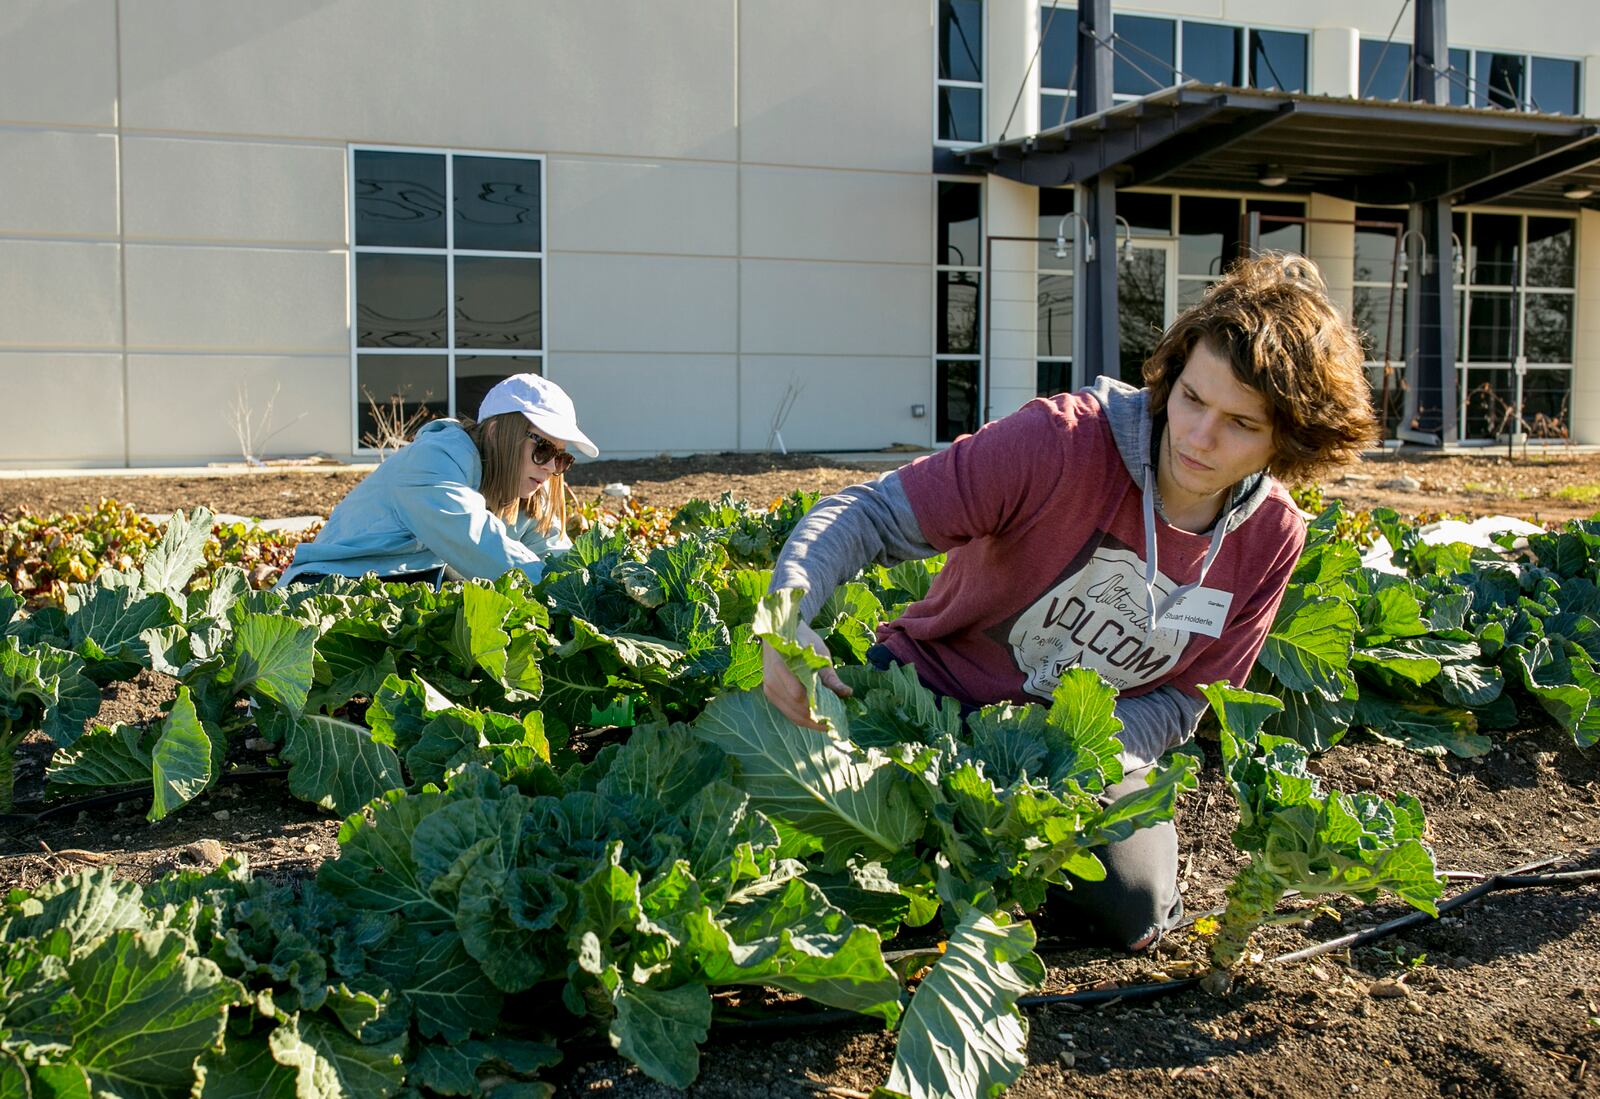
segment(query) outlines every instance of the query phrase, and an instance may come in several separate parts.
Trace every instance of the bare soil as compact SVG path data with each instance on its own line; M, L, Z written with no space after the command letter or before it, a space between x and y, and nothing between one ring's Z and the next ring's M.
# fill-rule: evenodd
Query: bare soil
M1441 454L1413 449L1370 459L1324 485L1325 495L1360 511L1386 505L1404 514L1488 515L1503 514L1549 523L1591 516L1600 510L1600 454L1560 449L1507 457L1504 447L1464 453ZM352 469L290 469L270 467L245 473L173 477L157 475L0 478L0 517L26 506L38 514L79 509L109 497L150 514L203 505L214 511L265 519L311 514L324 516L366 474ZM580 499L593 499L607 483L627 483L639 503L670 510L693 498L713 498L725 491L762 504L798 489L827 493L898 467L906 457L885 451L880 458L845 463L825 455L728 453L684 457L586 462L573 467L566 480Z
M1298 903L1310 922L1261 934L1263 958L1225 999L1190 990L1156 1000L1083 1010L1061 1005L1030 1008L1029 1066L1010 1094L1026 1099L1070 1094L1146 1099L1150 1096L1600 1096L1600 887L1590 886L1495 893L1454 913L1362 948L1277 967L1270 958L1399 915L1397 904ZM1600 868L1600 752L1579 752L1561 731L1537 725L1502 737L1498 750L1475 762L1425 757L1361 737L1340 744L1315 764L1334 788L1414 793L1423 801L1441 868L1490 873L1563 852L1576 856L1561 869ZM161 824L146 824L147 797L110 805L59 806L39 818L17 815L0 822L0 888L37 885L60 874L107 863L139 881L243 852L261 874L301 876L336 854L338 821L291 797L281 776L242 773L269 769L264 755L242 751L232 760L239 774ZM1586 517L1594 507L1556 508L1560 488L1600 483L1600 455L1553 456L1508 463L1488 455L1374 462L1329 491L1364 509L1383 503L1403 511ZM693 1094L708 1097L864 1096L885 1079L893 1056L893 1036L864 1024L831 1030L793 1026L775 1031L714 1031ZM0 510L78 507L107 489L151 512L196 505L261 516L324 511L354 482L351 474L265 472L241 478L0 481ZM807 457L726 456L578 466L586 486L627 480L642 501L664 507L731 488L750 499L770 499L797 487L829 490L881 471ZM1130 958L1078 943L1046 913L1036 921L1049 974L1045 992L1121 986L1184 975L1204 957L1205 943L1190 927L1173 934L1151 955ZM1205 744L1209 766L1180 808L1183 889L1191 913L1215 908L1241 857L1228 839L1236 814L1217 768L1214 744ZM615 1056L595 1056L559 1069L560 1095L671 1096ZM101 722L148 720L172 698L174 681L146 673L105 690ZM51 743L40 734L22 745L17 776L18 809L37 809ZM1423 483L1417 491L1378 488L1394 469Z

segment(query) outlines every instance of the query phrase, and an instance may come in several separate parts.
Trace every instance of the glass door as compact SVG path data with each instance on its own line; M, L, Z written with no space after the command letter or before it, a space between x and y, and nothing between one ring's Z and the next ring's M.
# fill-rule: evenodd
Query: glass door
M1177 286L1176 241L1134 238L1130 249L1124 240L1116 250L1119 322L1121 380L1135 386L1142 386L1142 366L1176 316Z

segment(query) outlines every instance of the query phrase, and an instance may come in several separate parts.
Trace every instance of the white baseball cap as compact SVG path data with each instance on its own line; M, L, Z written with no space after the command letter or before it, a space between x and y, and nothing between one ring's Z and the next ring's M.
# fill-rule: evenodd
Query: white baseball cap
M567 443L586 456L593 458L598 456L599 449L578 426L574 405L570 397L554 382L532 373L524 373L508 377L496 384L486 395L479 409L478 418L480 422L497 415L519 411L539 433L553 440Z

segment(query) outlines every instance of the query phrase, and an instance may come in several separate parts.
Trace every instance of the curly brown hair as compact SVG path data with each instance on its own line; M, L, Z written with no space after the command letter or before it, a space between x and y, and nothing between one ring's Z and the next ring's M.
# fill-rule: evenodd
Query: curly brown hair
M1240 260L1168 329L1142 369L1153 413L1164 412L1173 387L1196 344L1203 339L1211 350L1229 362L1236 380L1261 394L1270 409L1275 453L1267 470L1285 482L1304 482L1353 461L1379 438L1378 426L1363 365L1365 355L1359 335L1331 300L1317 266L1305 256L1269 253Z

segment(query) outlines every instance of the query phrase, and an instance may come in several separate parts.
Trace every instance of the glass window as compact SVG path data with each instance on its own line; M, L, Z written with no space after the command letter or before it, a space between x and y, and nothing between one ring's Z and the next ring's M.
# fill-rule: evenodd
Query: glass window
M1116 197L1116 213L1128 221L1135 236L1170 236L1172 220L1172 197L1166 194L1119 192Z
M1076 48L1078 36L1077 17L1075 9L1064 7L1055 8L1043 7L1041 11L1040 79L1042 87L1054 89L1069 89L1073 87L1073 77L1076 65Z
M351 269L354 303L355 448L392 445L397 424L414 431L417 416L475 416L485 391L498 380L517 372L543 372L543 158L448 152L351 149L350 216L354 241Z
M1365 336L1368 361L1402 361L1405 323L1404 306L1404 290L1403 286L1355 287L1353 293L1353 323Z
M1209 84L1244 86L1241 41L1241 28L1186 20L1182 26L1183 76Z
M975 82L983 82L983 8L981 0L940 0L938 29L939 61L939 79Z
M937 213L938 223L935 264L942 266L980 267L984 261L981 252L981 184L939 180L937 184Z
M1469 78L1471 71L1469 50L1451 48L1449 52L1449 75L1447 79L1449 86L1449 103L1456 106L1465 106L1469 104L1471 86Z
M1247 201L1245 207L1246 213L1259 213L1264 215L1260 225L1259 249L1303 254L1305 250L1305 227L1303 223L1268 220L1281 217L1301 218L1305 216L1304 204L1296 201L1274 201L1253 199Z
M493 386L513 374L524 373L543 374L542 359L534 356L484 356L467 354L456 356L455 384L454 395L458 415L476 417L483 400Z
M1479 51L1476 58L1474 107L1493 107L1516 110L1520 109L1523 97L1525 56Z
M942 141L976 143L982 141L982 104L983 94L981 89L955 86L941 86L938 90L938 138Z
M1573 358L1573 315L1575 296L1571 294L1529 293L1526 297L1524 325L1524 352L1529 362L1544 363L1571 363Z
M358 150L353 156L354 222L354 241L357 246L437 248L446 247L445 198L445 163L443 155Z
M1411 50L1409 44L1373 39L1361 39L1360 47L1359 96L1384 100L1405 101L1411 99Z
M459 348L497 348L527 350L540 350L541 315L541 261L492 257L460 257L455 260L455 346Z
M541 162L533 160L496 157L456 156L454 160L454 247L458 249L538 252L542 249L540 218L541 203L540 186Z
M1040 98L1040 130L1048 129L1065 124L1078 116L1076 95L1064 95L1042 94Z
M1528 217L1527 222L1527 285L1542 287L1575 287L1575 279L1573 247L1575 220L1568 218Z
M1355 231L1355 264L1354 277L1357 282L1392 282L1396 275L1396 240L1404 234L1407 211L1382 208L1358 207L1355 213L1356 220L1370 222L1392 222L1392 225L1358 225Z
M1037 355L1043 357L1071 357L1073 352L1074 305L1073 300L1073 275L1069 273L1041 273L1038 278L1037 307Z
M355 263L358 347L439 348L446 347L446 258L442 255L357 253Z
M1305 33L1263 30L1250 30L1250 86L1261 89L1273 89L1292 92L1303 92L1306 86L1308 37Z
M938 326L936 352L943 354L977 354L979 350L979 273L939 271L937 282L936 322Z
M1041 270L1053 269L1071 271L1073 267L1072 248L1081 225L1078 218L1066 217L1073 209L1074 196L1070 188L1041 188L1039 192L1039 215L1036 236L1048 239L1040 245L1038 263ZM1059 232L1065 238L1067 255L1063 257L1056 256L1055 238Z
M1237 199L1190 196L1181 196L1179 202L1179 274L1221 276L1228 263L1238 256L1240 224L1240 205Z
M1532 91L1533 106L1541 112L1574 115L1579 114L1579 64L1575 61L1533 56L1531 63Z
M1113 23L1116 40L1116 55L1113 65L1113 84L1115 94L1142 96L1177 82L1175 66L1175 22L1170 19L1142 16L1114 14Z
M1520 430L1536 437L1565 437L1571 378L1570 370L1528 369L1523 379L1520 418L1516 406L1516 378L1513 370L1502 368L1468 370L1470 390L1465 394L1468 437L1484 439L1499 438L1514 430Z
M1054 361L1046 362L1041 361L1036 364L1036 396L1045 397L1065 392L1072 388L1071 362Z
M1401 423L1404 411L1404 365L1392 364L1387 367L1381 365L1368 367L1366 372L1371 391L1373 408L1379 413L1383 438L1391 438Z
M936 371L936 427L938 440L942 442L952 441L959 435L975 432L979 426L978 363L970 360L938 361Z
M1478 284L1511 286L1520 282L1519 264L1521 217L1514 215L1475 214L1473 218L1471 247L1472 257L1471 283Z
M1470 301L1470 316L1468 326L1468 360L1475 363L1482 362L1509 363L1516 353L1516 293L1512 291L1487 291L1473 290Z
M379 422L381 418L393 424L410 424L419 414L423 421L449 415L448 360L445 355L403 355L359 354L356 360L358 402L357 443L364 447L376 447L388 433Z

